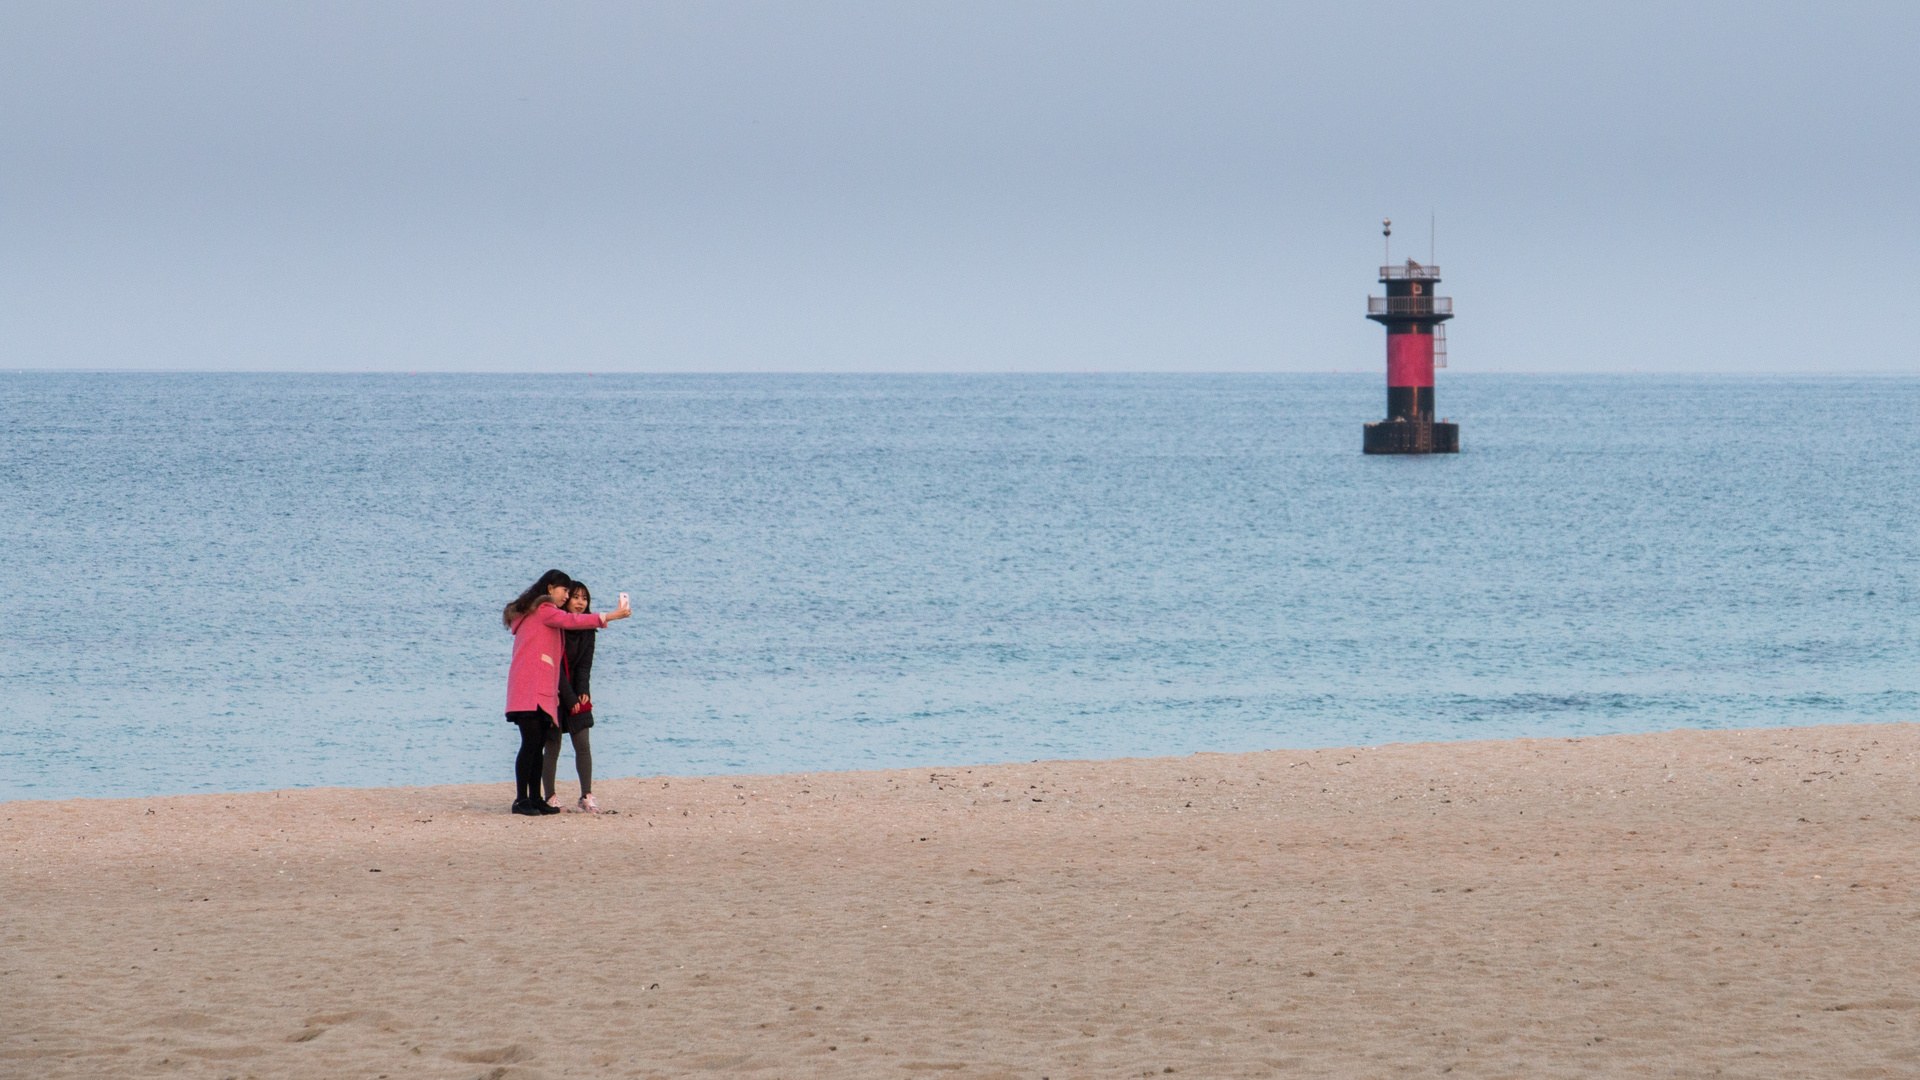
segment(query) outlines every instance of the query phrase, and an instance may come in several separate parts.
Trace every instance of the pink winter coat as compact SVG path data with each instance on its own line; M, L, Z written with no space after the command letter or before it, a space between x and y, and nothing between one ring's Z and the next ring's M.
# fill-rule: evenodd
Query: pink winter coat
M563 658L565 630L599 629L607 625L602 615L566 613L544 599L513 626L514 642L509 673L506 712L510 713L543 709L550 718L559 716L558 675Z

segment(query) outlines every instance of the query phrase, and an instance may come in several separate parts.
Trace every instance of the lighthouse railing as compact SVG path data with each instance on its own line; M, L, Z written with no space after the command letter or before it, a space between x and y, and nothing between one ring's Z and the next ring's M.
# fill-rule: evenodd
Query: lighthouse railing
M1384 266L1380 268L1380 280L1439 280L1441 276L1440 266L1434 265L1422 265L1416 264L1393 266Z
M1406 296L1391 296L1387 297L1369 297L1369 315L1405 315L1409 316L1432 315L1452 315L1452 297Z

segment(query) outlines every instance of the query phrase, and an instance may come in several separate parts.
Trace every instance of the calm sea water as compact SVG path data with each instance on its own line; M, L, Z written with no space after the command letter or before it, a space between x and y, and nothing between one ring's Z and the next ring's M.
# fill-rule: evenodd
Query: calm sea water
M0 799L507 780L517 735L501 716L508 645L499 607L549 566L583 577L605 604L630 591L637 616L602 633L595 672L597 770L604 776L833 769L1473 738L1914 719L1920 706L1920 567L1916 567L1920 380L1453 376L1440 387L1442 411L1464 425L1458 457L1363 458L1359 430L1384 404L1379 376L632 377L25 374L0 375L0 571L15 593L0 648Z

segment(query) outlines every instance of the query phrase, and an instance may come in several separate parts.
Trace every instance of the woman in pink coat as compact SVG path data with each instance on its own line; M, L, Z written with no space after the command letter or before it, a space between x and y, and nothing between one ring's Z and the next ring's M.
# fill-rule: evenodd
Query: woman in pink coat
M629 605L607 614L574 614L564 610L572 582L562 571L550 570L504 609L503 622L515 634L509 674L506 718L520 727L522 742L515 764L517 793L512 810L514 814L537 815L560 812L560 807L548 806L540 796L543 751L547 729L559 725L558 673L564 650L564 630L601 629L613 621L631 616Z

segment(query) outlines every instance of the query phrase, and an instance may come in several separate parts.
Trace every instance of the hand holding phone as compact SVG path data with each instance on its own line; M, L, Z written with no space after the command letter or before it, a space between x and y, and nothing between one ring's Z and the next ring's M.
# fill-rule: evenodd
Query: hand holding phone
M618 605L621 610L630 610L630 601L629 594L622 592L618 598L619 602Z

